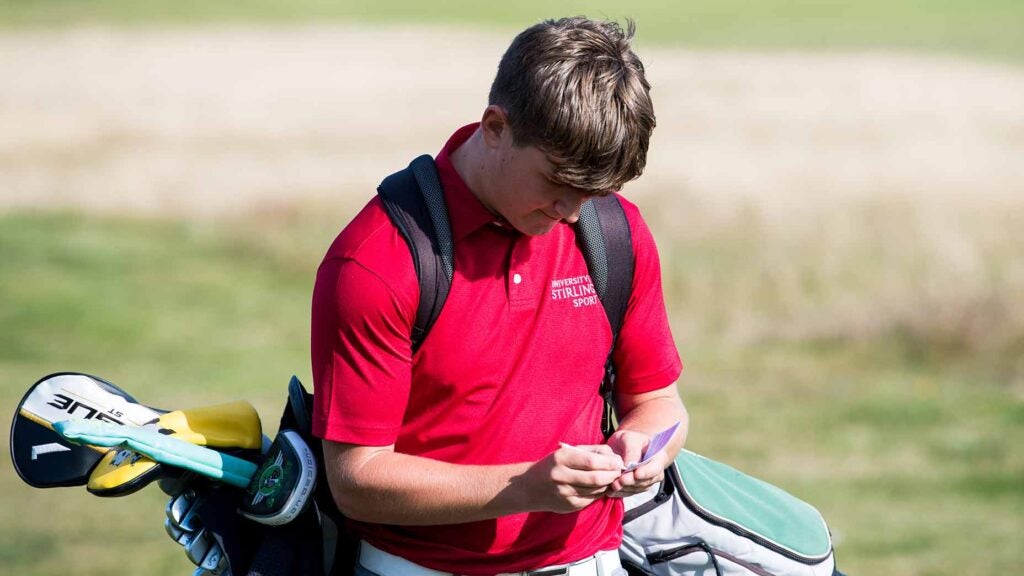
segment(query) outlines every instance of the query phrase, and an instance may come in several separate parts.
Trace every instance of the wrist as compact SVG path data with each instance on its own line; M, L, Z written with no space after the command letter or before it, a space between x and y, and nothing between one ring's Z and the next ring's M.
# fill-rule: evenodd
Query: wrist
M543 510L539 504L542 500L533 464L529 463L520 463L498 467L496 482L503 487L498 490L492 503L496 512L501 516Z

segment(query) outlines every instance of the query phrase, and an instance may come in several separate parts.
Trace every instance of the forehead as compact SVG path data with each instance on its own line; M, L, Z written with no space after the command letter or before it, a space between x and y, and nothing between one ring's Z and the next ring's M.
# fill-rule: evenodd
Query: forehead
M518 169L539 174L555 184L571 187L581 194L588 196L603 196L611 193L611 191L583 189L566 180L565 175L558 170L566 162L545 151L535 145L515 146L515 153L519 164Z
M521 168L530 170L543 176L549 180L557 184L568 185L563 179L559 172L559 166L565 163L557 157L547 152L535 145L527 145L516 149L521 161Z
M515 153L519 161L547 174L551 174L555 169L555 163L552 157L535 145L515 146Z

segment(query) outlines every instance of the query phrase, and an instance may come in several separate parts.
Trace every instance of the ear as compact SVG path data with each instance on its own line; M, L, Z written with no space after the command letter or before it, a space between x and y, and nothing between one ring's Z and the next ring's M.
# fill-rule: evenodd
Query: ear
M503 108L497 105L490 105L485 108L482 116L480 126L485 144L488 148L498 148L501 144L503 139L507 139L511 142L511 129L509 125L507 115Z

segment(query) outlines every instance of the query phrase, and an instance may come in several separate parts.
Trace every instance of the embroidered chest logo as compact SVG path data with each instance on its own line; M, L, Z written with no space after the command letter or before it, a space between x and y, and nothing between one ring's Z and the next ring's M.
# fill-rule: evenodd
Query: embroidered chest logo
M554 300L570 300L575 308L594 305L599 302L593 283L589 275L581 275L577 276L552 280L551 285L551 298Z

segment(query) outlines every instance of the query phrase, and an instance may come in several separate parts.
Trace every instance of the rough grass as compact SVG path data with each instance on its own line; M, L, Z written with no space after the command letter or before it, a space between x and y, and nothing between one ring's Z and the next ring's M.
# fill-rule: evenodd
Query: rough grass
M936 1L906 0L817 1L809 0L705 0L681 2L642 0L625 4L611 0L581 2L574 0L525 0L520 2L484 3L468 0L427 3L405 0L329 2L322 0L298 0L290 2L251 0L246 2L145 0L98 0L90 2L69 2L65 0L33 0L0 3L0 25L11 27L96 24L239 22L294 22L336 20L487 26L518 30L543 18L580 14L618 19L633 17L643 29L643 40L664 44L709 47L835 49L885 47L974 54L1017 61L1024 59L1024 38L1019 32L1024 23L1024 4L1011 0L948 0Z
M686 364L682 390L694 421L689 447L780 485L817 506L832 525L841 567L853 574L1013 573L1024 559L1019 543L1024 519L1024 371L1020 363L1024 329L1013 308L1024 282L1017 256L1019 212L984 210L939 234L955 237L973 259L969 268L926 231L932 218L899 202L875 199L841 215L822 215L815 224L769 227L748 211L738 211L734 220L715 220L694 210L683 216L642 203L660 242L673 327ZM238 398L253 400L271 429L275 426L286 380L293 372L308 381L308 297L317 260L341 224L357 207L334 207L253 216L245 221L183 222L105 218L72 214L23 213L0 216L0 400L11 409L35 378L62 368L91 371L121 385L145 402L165 406L187 406ZM21 484L6 461L0 464L0 562L20 574L104 574L125 572L123 552L131 550L132 570L153 574L186 574L188 563L162 532L162 496L154 487L123 500L100 500L79 489L35 490ZM988 305L1002 312L973 314Z

